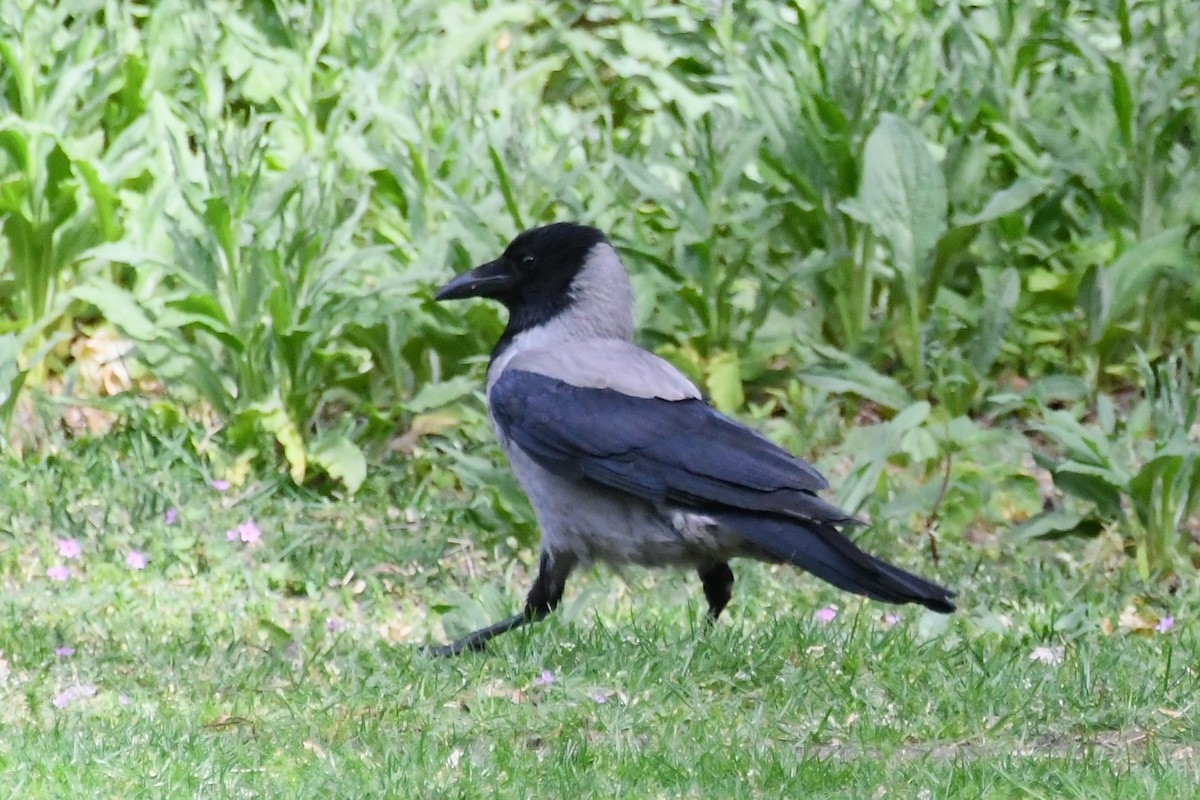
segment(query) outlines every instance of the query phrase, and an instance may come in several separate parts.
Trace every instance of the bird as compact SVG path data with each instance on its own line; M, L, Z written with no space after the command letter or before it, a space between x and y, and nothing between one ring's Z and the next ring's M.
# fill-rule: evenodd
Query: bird
M890 603L917 603L936 612L953 613L955 592L861 551L842 531L864 523L817 495L829 485L815 468L750 428L712 408L696 385L670 362L634 344L634 291L623 261L605 233L577 222L557 222L520 232L499 257L453 278L433 295L436 302L483 297L500 303L509 311L506 325L492 351L486 377L487 409L498 442L533 509L541 534L537 573L520 613L428 650L439 657L481 650L496 636L548 616L559 605L569 576L578 568L597 563L694 569L698 575L713 623L731 600L734 577L729 561L739 557L793 565L843 590Z

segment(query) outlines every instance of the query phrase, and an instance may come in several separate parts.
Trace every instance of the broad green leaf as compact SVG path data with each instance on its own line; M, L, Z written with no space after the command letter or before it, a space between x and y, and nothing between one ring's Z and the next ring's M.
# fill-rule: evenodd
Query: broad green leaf
M1144 525L1160 534L1172 532L1190 516L1200 499L1200 445L1193 444L1187 454L1163 453L1148 461L1129 482L1129 492L1139 516Z
M983 303L979 328L971 344L970 362L980 376L986 376L1000 353L1011 318L1020 296L1020 274L1015 268L1010 267L999 273L989 272L983 274Z
M940 454L937 440L929 430L923 427L916 427L907 431L901 439L900 450L909 456L914 463L925 463L930 462L938 458Z
M669 43L653 31L639 24L629 23L623 23L618 26L619 36L626 51L639 60L652 62L664 68L676 58L676 53Z
M1035 198L1047 190L1050 184L1047 180L1035 178L1021 177L1005 188L993 194L983 208L975 214L957 220L956 225L960 227L975 225L995 220L1025 207Z
M113 190L104 180L95 165L81 159L76 159L73 163L75 169L85 180L95 208L95 224L103 239L110 241L115 240L121 236L121 226L116 217L119 202Z
M214 197L205 201L203 220L208 226L209 232L215 237L221 248L227 268L233 268L236 264L236 255L238 239L232 215L228 204L224 199Z
M153 340L159 333L157 326L143 310L133 295L123 288L108 282L96 281L73 288L71 293L75 298L94 305L108 321L117 326L127 335L134 340L145 341Z
M1026 389L1025 394L1042 405L1048 405L1058 402L1077 402L1089 396L1090 392L1089 384L1082 378L1070 375L1055 374L1036 380Z
M226 416L232 413L236 398L235 389L226 383L231 379L214 367L208 350L179 341L162 340L141 342L139 350L158 378L173 396L187 398L186 389L190 389L213 405L219 414Z
M406 403L405 410L414 413L422 413L455 403L470 395L479 389L479 381L472 376L459 376L448 380L435 383L427 383Z
M1164 272L1190 264L1194 266L1198 255L1189 251L1187 245L1189 230L1187 226L1176 226L1141 242L1123 254L1107 268L1107 274L1112 296L1110 315L1112 320L1121 320L1143 299L1153 280ZM1195 281L1196 277L1192 273L1190 280Z
M1122 476L1110 470L1074 461L1066 461L1055 466L1052 471L1054 482L1062 491L1093 503L1105 517L1116 518L1121 512L1121 500L1122 488L1126 482L1121 480Z
M209 295L200 293L192 293L185 296L167 301L167 309L172 309L182 313L190 318L202 318L206 317L213 320L213 326L225 330L228 326L228 318L224 310L216 299Z
M826 358L825 363L809 367L800 372L800 376L806 384L829 392L854 394L893 411L898 411L912 404L912 397L902 385L894 379L878 372L865 362L832 348L820 347L815 351Z
M1112 437L1116 430L1117 413L1116 408L1111 398L1105 394L1101 394L1096 399L1096 413L1097 421L1105 435Z
M1109 57L1106 62L1111 88L1113 109L1117 118L1119 131L1123 145L1127 148L1131 148L1133 144L1133 120L1134 108L1129 83L1122 68L1121 64Z
M919 401L913 403L898 414L887 424L893 431L894 435L899 436L905 432L921 424L928 418L932 408L927 401Z
M314 443L309 454L311 461L319 466L331 477L342 482L350 494L356 493L365 479L367 470L366 459L361 449L344 436L323 437Z
M0 150L6 151L13 163L12 168L16 170L24 171L27 167L29 159L29 142L24 132L14 124L15 120L12 116L3 120L4 126L0 131Z
M928 417L932 409L927 401L918 401L901 410L892 420L855 431L855 441L866 441L867 446L855 454L855 466L851 473L838 489L838 503L852 512L856 511L878 485L890 458L898 451L905 436L922 424Z
M6 431L20 390L27 372L20 365L21 344L17 334L2 334L0 338L0 424L0 435ZM0 440L0 447L5 443Z
M944 176L921 133L905 119L885 113L866 141L861 181L858 194L853 200L844 202L840 207L852 217L871 226L891 246L897 266L913 292L918 287L929 263L928 256L947 227L947 190Z
M1091 265L1080 282L1079 295L1079 305L1083 308L1088 320L1088 341L1094 344L1102 339L1106 331L1112 305L1112 293L1107 270L1097 265Z
M732 413L741 408L745 401L742 384L740 361L736 353L728 351L717 354L705 363L705 386L716 408L725 413Z
M307 470L307 456L303 438L296 423L289 418L277 394L269 400L251 405L250 409L259 415L258 420L262 429L272 434L281 446L293 481L298 485L303 483Z
M1085 516L1062 509L1054 510L1039 514L1011 528L1004 536L1009 542L1018 542L1032 539L1047 538L1052 539L1083 532L1081 526L1087 518ZM1095 530L1087 529L1088 533L1098 532L1100 526L1095 526Z
M1034 424L1034 428L1056 440L1065 450L1068 458L1078 461L1083 461L1094 467L1108 468L1113 464L1114 460L1108 440L1100 430L1086 427L1065 411L1052 411L1045 412L1044 422Z
M101 244L91 248L80 254L79 260L84 261L89 259L101 261L138 265L158 263L162 262L162 256L155 252L124 241L116 241Z

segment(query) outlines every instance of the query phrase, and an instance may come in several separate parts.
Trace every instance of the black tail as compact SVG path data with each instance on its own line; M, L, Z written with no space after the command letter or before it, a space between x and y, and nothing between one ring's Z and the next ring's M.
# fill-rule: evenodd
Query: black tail
M830 523L809 521L760 513L740 512L719 512L713 515L763 550L816 576L841 589L874 599L898 604L918 603L936 612L949 613L956 609L951 600L955 593L939 585L894 566L862 551Z

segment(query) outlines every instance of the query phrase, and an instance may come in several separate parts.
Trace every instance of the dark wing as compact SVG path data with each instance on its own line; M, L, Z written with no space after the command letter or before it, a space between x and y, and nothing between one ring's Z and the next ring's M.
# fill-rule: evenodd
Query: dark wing
M488 392L491 411L503 434L544 468L561 475L586 478L648 500L667 501L698 508L764 511L835 523L855 522L847 514L813 494L829 484L814 468L757 433L708 407L701 399L671 400L630 396L614 390L575 386L538 373L509 369Z

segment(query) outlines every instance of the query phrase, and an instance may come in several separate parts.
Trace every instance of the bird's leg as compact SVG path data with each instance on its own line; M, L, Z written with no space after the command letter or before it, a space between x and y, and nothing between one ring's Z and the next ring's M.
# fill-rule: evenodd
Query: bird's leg
M723 562L700 568L698 572L709 607L707 617L710 624L715 622L731 598L734 576L727 562Z
M522 612L471 633L449 644L427 648L431 654L439 657L460 655L467 651L481 651L492 638L529 623L539 621L547 616L557 607L564 593L566 580L576 563L574 559L566 556L552 556L543 551L540 557L538 575L528 595Z

